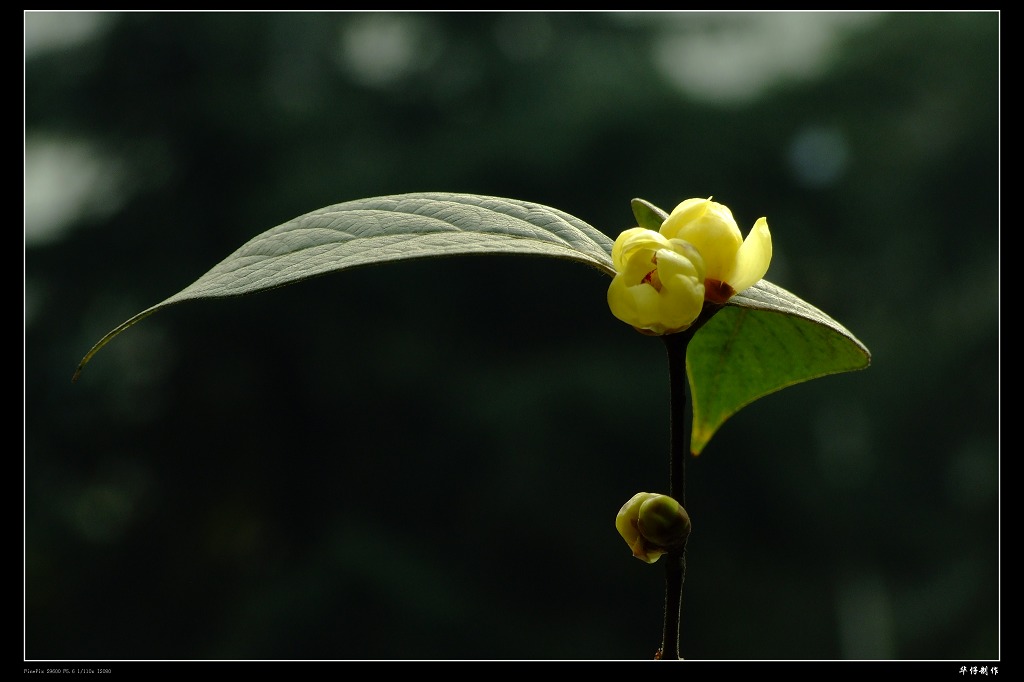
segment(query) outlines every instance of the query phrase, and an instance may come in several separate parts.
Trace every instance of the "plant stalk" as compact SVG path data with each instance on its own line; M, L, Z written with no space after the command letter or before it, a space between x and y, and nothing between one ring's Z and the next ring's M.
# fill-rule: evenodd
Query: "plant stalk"
M685 464L690 444L690 425L692 421L692 408L689 397L689 387L686 369L686 352L694 330L663 336L668 356L670 395L670 445L669 468L669 495L685 508ZM666 594L662 645L659 651L659 658L663 660L681 660L681 620L682 594L686 563L686 543L679 549L668 553L663 558L666 564Z
M698 330L705 324L721 309L722 305L706 301L700 314L691 326L682 332L661 336L667 348L670 392L670 442L669 465L669 493L685 510L685 463L690 451L693 413L686 363L688 345ZM662 644L656 657L662 660L682 660L681 649L681 624L682 594L686 565L686 542L680 548L664 555L666 566L666 595Z

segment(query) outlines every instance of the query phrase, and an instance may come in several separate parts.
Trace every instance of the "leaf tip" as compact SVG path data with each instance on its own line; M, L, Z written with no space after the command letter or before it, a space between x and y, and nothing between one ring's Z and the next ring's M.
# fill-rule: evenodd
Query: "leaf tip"
M660 227L663 221L668 217L668 213L651 203L641 198L635 198L631 200L631 207L638 226L657 231Z
M94 348L79 362L72 376L71 381L73 383L77 383L86 365L94 354L97 348Z

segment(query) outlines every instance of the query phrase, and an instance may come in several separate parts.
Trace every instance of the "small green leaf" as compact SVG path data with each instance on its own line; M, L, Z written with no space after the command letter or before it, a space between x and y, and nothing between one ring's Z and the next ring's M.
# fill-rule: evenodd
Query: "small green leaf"
M634 198L631 202L632 211L639 227L655 231L659 231L662 224L669 214L663 210L647 201L639 198Z
M361 266L404 260L457 255L514 254L560 258L580 262L614 276L610 255L612 240L583 221L560 210L534 203L505 198L449 193L416 193L362 199L325 207L288 221L253 238L185 289L125 321L102 338L85 356L74 373L75 380L93 355L123 331L161 309L185 301L239 296L286 285L328 273Z
M866 346L835 320L786 290L762 279L751 288L737 295L702 328L696 333L688 348L687 367L692 396L693 418L691 437L691 453L698 455L723 423L743 407L758 399L788 386L831 374L863 369L869 366L872 357Z

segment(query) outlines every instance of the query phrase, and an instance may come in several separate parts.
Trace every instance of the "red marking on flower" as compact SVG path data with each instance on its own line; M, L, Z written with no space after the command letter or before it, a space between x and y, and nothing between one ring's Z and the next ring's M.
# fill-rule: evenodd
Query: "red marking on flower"
M725 304L736 292L728 283L713 279L707 278L704 283L705 285L705 300L709 302L721 305Z

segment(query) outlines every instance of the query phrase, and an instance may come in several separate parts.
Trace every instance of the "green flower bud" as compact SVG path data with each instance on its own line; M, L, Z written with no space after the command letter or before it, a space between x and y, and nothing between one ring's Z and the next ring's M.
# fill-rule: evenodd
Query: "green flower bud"
M672 497L660 494L642 492L635 495L621 507L616 517L616 528L629 546L635 557L649 563L654 563L665 553L683 548L691 530L691 522L685 509Z

